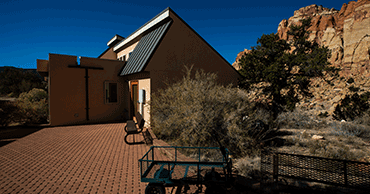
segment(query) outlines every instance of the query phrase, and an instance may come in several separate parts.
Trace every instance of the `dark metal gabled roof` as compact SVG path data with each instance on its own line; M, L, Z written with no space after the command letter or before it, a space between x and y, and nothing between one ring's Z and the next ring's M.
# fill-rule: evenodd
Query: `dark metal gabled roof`
M134 50L129 57L127 62L125 66L120 74L122 76L136 73L141 72L149 61L150 58L154 52L165 33L170 25L170 24L173 21L169 21L158 27L142 37L137 45Z

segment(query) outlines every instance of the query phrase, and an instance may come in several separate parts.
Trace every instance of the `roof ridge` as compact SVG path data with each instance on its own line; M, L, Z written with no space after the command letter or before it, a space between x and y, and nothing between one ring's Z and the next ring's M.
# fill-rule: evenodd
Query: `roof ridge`
M129 40L131 36L135 35L135 33L136 33L152 22L158 18L162 15L167 11L172 11L173 13L173 10L169 7L168 7L162 11L158 14L143 25L137 29L132 33L124 39L122 40L113 47L116 47L122 43L123 42ZM139 34L139 35L143 33L149 29L151 28L148 28L148 29ZM114 48L114 50L118 50L120 48ZM122 45L118 47L124 46Z

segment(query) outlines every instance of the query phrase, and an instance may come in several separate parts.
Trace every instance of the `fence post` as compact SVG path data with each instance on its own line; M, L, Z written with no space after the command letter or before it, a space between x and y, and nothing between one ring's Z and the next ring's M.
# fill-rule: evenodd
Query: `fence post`
M275 152L273 155L273 178L274 182L277 182L278 180L278 156Z
M343 165L344 171L344 176L345 186L348 187L348 183L347 172L347 161L344 161L344 167Z

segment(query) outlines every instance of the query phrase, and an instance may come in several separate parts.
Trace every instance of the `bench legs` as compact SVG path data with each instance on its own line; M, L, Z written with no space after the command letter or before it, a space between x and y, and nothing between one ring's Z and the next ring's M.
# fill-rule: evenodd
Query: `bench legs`
M124 141L128 144L130 145L135 144L143 144L144 142L143 141L137 142L135 140L135 136L136 132L135 134L133 133L129 134L131 133L127 133L124 138ZM133 135L133 142L129 142L127 139L127 138L129 135Z

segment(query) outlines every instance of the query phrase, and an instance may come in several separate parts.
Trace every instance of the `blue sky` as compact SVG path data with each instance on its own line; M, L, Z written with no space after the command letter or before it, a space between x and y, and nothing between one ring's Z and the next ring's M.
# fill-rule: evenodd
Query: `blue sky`
M24 0L11 1L7 0L0 0L0 66L13 66L21 68L36 68L36 59L48 59L48 54L53 53L91 57L97 57L107 48L106 43L116 34L126 37L149 20L169 6L196 31L230 63L233 63L238 53L246 48L256 45L257 38L264 34L276 33L279 22L292 16L295 10L313 4L322 5L329 8L340 9L347 0L328 0L278 1L274 0L256 1L236 1L232 0L207 2L190 0L186 1L137 1L91 0L87 1L75 0L54 1Z

